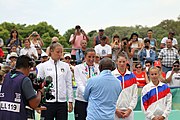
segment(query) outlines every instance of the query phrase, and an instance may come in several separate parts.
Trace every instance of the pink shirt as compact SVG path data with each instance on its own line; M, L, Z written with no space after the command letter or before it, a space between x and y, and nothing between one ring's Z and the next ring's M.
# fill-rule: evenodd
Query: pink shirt
M77 34L74 44L72 44L72 48L77 48L77 49L81 48L80 42L82 41L80 40L86 40L86 37L82 34L78 35ZM71 53L71 55L76 55L76 50L72 50ZM69 41L70 42L73 40L74 36L74 34L72 34Z

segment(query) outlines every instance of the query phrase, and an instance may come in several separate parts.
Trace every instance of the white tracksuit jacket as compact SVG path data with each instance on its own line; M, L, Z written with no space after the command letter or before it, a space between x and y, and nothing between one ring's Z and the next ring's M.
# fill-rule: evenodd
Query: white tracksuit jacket
M74 68L74 75L77 87L76 94L76 100L77 100L81 101L86 102L83 97L84 92L86 84L87 84L87 80L91 77L95 76L99 74L99 69L97 65L92 66L88 66L85 62L83 63L82 63L78 65L77 64Z
M149 83L143 87L142 91L141 102L142 111L143 111L146 117L146 120L152 120L152 118L158 115L161 115L165 117L165 120L168 120L168 116L171 110L172 100L172 96L170 92L170 89L167 84L160 82L159 82L158 86L156 86L151 82Z
M112 73L117 79L119 79L122 89L122 92L121 92L117 101L116 108L119 109L123 110L127 110L128 108L132 110L132 111L129 117L126 118L126 120L133 120L134 118L133 114L133 110L136 106L138 98L138 96L137 91L138 93L137 83L135 75L131 72L127 70L124 76L121 76L121 75L118 70L119 69L115 69ZM118 119L116 115L115 119Z
M53 84L52 93L55 97L55 99L49 100L46 101L48 102L65 102L67 101L67 97L68 95L68 100L69 102L73 102L73 96L72 79L72 73L68 64L59 60L55 65L54 59L53 61L51 58L49 60L41 64L39 68L38 67L38 72L37 77L45 78L49 76L51 76L53 81Z

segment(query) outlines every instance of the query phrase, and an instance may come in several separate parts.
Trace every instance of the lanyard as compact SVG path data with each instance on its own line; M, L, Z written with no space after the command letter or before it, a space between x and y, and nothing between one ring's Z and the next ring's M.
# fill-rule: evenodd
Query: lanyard
M92 77L96 75L95 72L94 66L89 66L85 63L87 62L84 63L85 71L87 78L88 80L91 76Z

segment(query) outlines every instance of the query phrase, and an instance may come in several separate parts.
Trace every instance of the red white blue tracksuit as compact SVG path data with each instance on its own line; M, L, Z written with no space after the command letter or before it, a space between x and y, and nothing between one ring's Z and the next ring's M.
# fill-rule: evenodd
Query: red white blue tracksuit
M133 110L136 106L138 98L138 96L137 91L138 91L136 78L134 74L131 72L127 70L125 74L124 75L123 77L119 72L118 69L115 69L112 73L120 82L121 83L122 91L119 96L118 101L117 99L116 109L127 110L128 108L132 110L131 114L126 118L122 120L134 120L134 115ZM121 118L118 118L115 114L115 120L119 120Z
M141 102L142 111L143 111L146 117L146 120L152 120L155 116L160 115L165 117L165 120L168 120L168 116L171 110L172 98L172 96L170 92L170 89L167 84L161 82L156 86L151 82L149 83L143 87L142 91Z

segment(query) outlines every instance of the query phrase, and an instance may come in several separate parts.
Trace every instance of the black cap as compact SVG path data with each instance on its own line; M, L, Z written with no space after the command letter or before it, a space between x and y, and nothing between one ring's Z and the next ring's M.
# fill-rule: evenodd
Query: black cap
M104 32L104 29L99 29L99 32Z
M179 64L179 60L175 60L173 63L173 66L175 64Z

